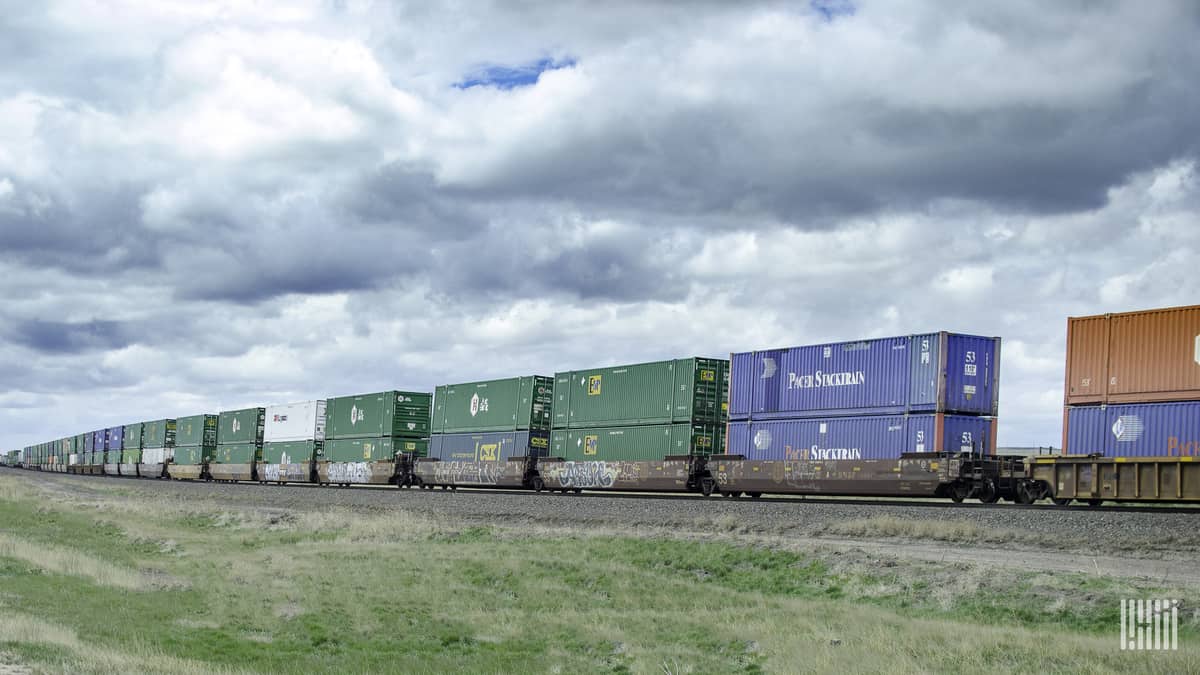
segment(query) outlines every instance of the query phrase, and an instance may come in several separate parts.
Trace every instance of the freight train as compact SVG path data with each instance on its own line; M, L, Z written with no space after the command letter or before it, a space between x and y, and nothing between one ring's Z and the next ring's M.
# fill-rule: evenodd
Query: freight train
M1194 460L1200 445L1200 306L1069 319L1063 455L1021 457L995 455L1001 339L944 332L731 354L730 360L693 358L440 386L433 393L394 391L137 423L80 434L0 455L4 465L45 471L165 479L337 485L378 484L422 489L480 487L569 492L588 490L679 492L732 497L778 494L936 498L1028 504L1046 498L1063 505L1076 501L1094 505L1107 501L1200 502L1200 470Z

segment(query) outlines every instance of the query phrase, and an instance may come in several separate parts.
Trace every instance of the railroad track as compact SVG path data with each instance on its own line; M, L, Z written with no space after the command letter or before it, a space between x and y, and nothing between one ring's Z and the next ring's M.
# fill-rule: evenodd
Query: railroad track
M797 504L810 503L859 506L881 506L915 508L981 510L994 509L1055 512L1076 511L1095 513L1125 513L1200 514L1200 505L1183 505L1131 504L1116 503L1094 506L1078 503L1062 506L1044 502L1032 504L966 502L956 503L949 500L932 500L925 498L908 499L904 498L847 497L816 495L764 495L760 497L725 498L715 494L709 497L693 493L636 492L616 491L585 491L579 494L546 492L547 497L586 499L609 499L711 501L726 504L748 503ZM381 485L323 486L311 483L295 482L283 484L248 481L229 481L221 484L240 484L283 489L324 489L390 491L401 490L393 485ZM530 490L518 489L461 487L454 489L435 489L430 492L458 492L487 495L535 494ZM150 482L162 480L136 477L87 474L66 474L48 472L53 475L146 481ZM203 485L206 481L178 481L187 484ZM422 492L415 488L407 488L416 492Z

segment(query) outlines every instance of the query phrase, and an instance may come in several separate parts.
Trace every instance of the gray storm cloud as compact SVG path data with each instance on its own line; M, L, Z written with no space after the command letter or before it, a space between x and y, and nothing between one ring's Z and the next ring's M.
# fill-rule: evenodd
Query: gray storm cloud
M614 362L943 329L1005 336L1001 444L1058 444L1065 316L1195 302L1200 285L1189 271L1200 249L1200 99L1191 65L1200 61L1200 10L1189 2L1140 4L946 3L519 3L449 9L426 3L313 2L286 5L34 3L0 17L0 321L0 417L3 448L129 421L389 387L430 388L439 383ZM497 79L544 64L554 66L520 85Z

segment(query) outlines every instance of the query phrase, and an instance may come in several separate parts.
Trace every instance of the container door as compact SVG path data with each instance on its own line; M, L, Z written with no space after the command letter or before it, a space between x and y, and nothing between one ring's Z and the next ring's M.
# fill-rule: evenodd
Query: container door
M757 352L753 353L753 366L751 372L753 379L751 402L751 414L765 413L769 414L779 411L783 391L786 384L786 376L783 362L787 350L780 349Z

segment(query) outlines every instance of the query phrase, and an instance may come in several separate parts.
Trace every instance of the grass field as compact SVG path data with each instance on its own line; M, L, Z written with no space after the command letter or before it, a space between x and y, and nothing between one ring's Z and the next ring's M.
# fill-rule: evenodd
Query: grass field
M0 477L0 662L47 672L583 672L694 673L761 672L1200 672L1193 610L1185 611L1181 651L1164 654L1122 653L1117 648L1118 598L1191 592L1093 576L996 574L975 568L883 561L871 563L723 543L597 534L575 529L480 527L399 513L291 512L225 507L208 502L148 502L117 487L102 486L88 499L45 490L4 473Z

